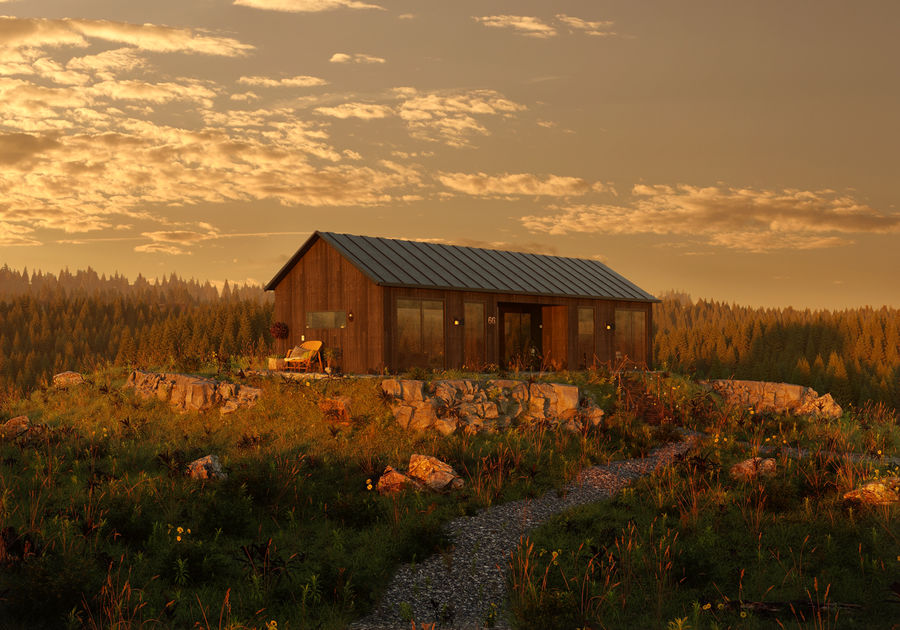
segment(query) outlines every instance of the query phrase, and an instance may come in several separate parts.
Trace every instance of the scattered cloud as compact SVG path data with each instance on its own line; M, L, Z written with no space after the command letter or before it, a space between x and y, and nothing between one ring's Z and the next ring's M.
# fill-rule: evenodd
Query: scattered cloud
M615 24L611 21L589 21L576 17L570 16L563 14L557 14L556 19L574 31L580 31L593 36L614 36L617 34L609 29Z
M135 24L107 20L24 18L0 16L0 49L38 48L63 46L86 47L89 39L97 39L124 44L143 50L155 52L176 52L226 56L243 56L255 48L232 38L216 36L197 29L179 28L149 24Z
M555 28L543 22L536 17L512 15L494 15L490 16L474 17L472 18L487 27L496 28L507 28L512 29L520 34L537 38L549 38L554 36L558 33Z
M179 255L184 254L189 254L191 253L177 246L156 242L153 242L135 246L133 250L138 253L159 254Z
M830 190L810 191L792 189L772 190L727 187L723 185L700 187L681 184L674 186L634 185L631 205L608 205L600 204L568 206L548 216L526 216L520 220L529 231L553 234L604 232L622 234L673 234L698 237L713 245L752 252L764 252L777 249L817 249L845 245L853 242L846 236L864 233L900 233L900 212L887 213L872 208L847 195Z
M611 21L589 21L584 19L563 14L558 14L554 17L559 26L551 24L536 17L503 14L490 16L474 17L472 18L487 27L510 29L517 33L525 36L546 39L556 36L561 28L563 32L576 33L605 37L617 35L611 28L615 23Z
M491 90L451 91L421 91L411 87L402 87L393 89L394 96L400 100L398 114L405 121L413 136L422 139L442 142L448 145L457 147L468 146L473 135L490 135L488 130L478 119L488 116L510 117L521 111L526 110L525 106L507 99L498 92Z
M505 174L493 176L482 173L441 173L437 178L446 187L469 195L493 197L516 196L549 196L556 197L584 195L592 190L591 183L579 178L551 175L544 177L526 173L516 174Z
M257 9L286 12L319 12L345 8L352 9L385 9L381 6L367 3L356 0L234 0L233 4L237 6L243 6Z
M259 76L243 76L238 79L239 84L263 87L310 87L326 85L328 82L323 79L312 76L302 75L298 76L279 79Z
M367 120L383 118L393 115L393 110L389 107L383 105L363 103L346 103L331 107L320 107L315 109L318 113L340 119L357 118Z
M329 60L332 63L336 63L373 64L383 64L387 61L383 58L361 53L334 53Z

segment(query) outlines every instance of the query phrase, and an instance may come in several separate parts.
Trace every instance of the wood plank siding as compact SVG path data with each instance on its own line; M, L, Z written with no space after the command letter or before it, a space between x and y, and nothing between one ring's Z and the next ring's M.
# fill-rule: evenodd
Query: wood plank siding
M374 284L327 242L318 239L275 287L275 319L288 323L289 335L281 352L306 340L322 340L325 348L335 351L337 361L343 371L359 373L379 371L384 367L384 289ZM354 318L342 328L307 328L307 313L319 311L343 311Z

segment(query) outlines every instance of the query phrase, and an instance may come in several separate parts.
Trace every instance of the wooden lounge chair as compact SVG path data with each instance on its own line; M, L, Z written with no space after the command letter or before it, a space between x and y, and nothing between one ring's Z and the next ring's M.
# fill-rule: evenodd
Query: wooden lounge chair
M323 344L321 341L307 341L298 346L296 346L290 350L284 360L286 369L290 371L311 371L314 361L318 359L320 371L323 371L323 364L320 350Z

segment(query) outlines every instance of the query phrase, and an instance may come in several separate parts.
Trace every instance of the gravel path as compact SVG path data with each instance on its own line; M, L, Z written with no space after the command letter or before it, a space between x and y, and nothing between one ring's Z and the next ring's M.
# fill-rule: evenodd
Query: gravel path
M520 500L491 507L474 516L454 519L445 527L452 542L452 551L435 555L418 564L402 566L393 578L380 603L369 616L350 625L354 630L410 629L410 614L417 624L437 622L437 628L459 630L480 629L494 610L495 628L507 628L503 613L505 606L505 568L522 535L546 521L552 516L575 506L611 498L640 476L647 474L690 449L697 436L689 436L682 441L658 448L643 458L612 462L606 466L595 466L582 471L578 479L561 490L553 490L536 499Z

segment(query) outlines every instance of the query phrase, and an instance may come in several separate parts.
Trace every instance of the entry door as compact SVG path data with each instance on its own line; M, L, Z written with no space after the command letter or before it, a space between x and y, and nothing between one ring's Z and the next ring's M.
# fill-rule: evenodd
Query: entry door
M501 356L506 366L530 370L539 369L542 360L541 349L540 308L523 308L519 307L514 310L502 310L501 315L503 348Z

